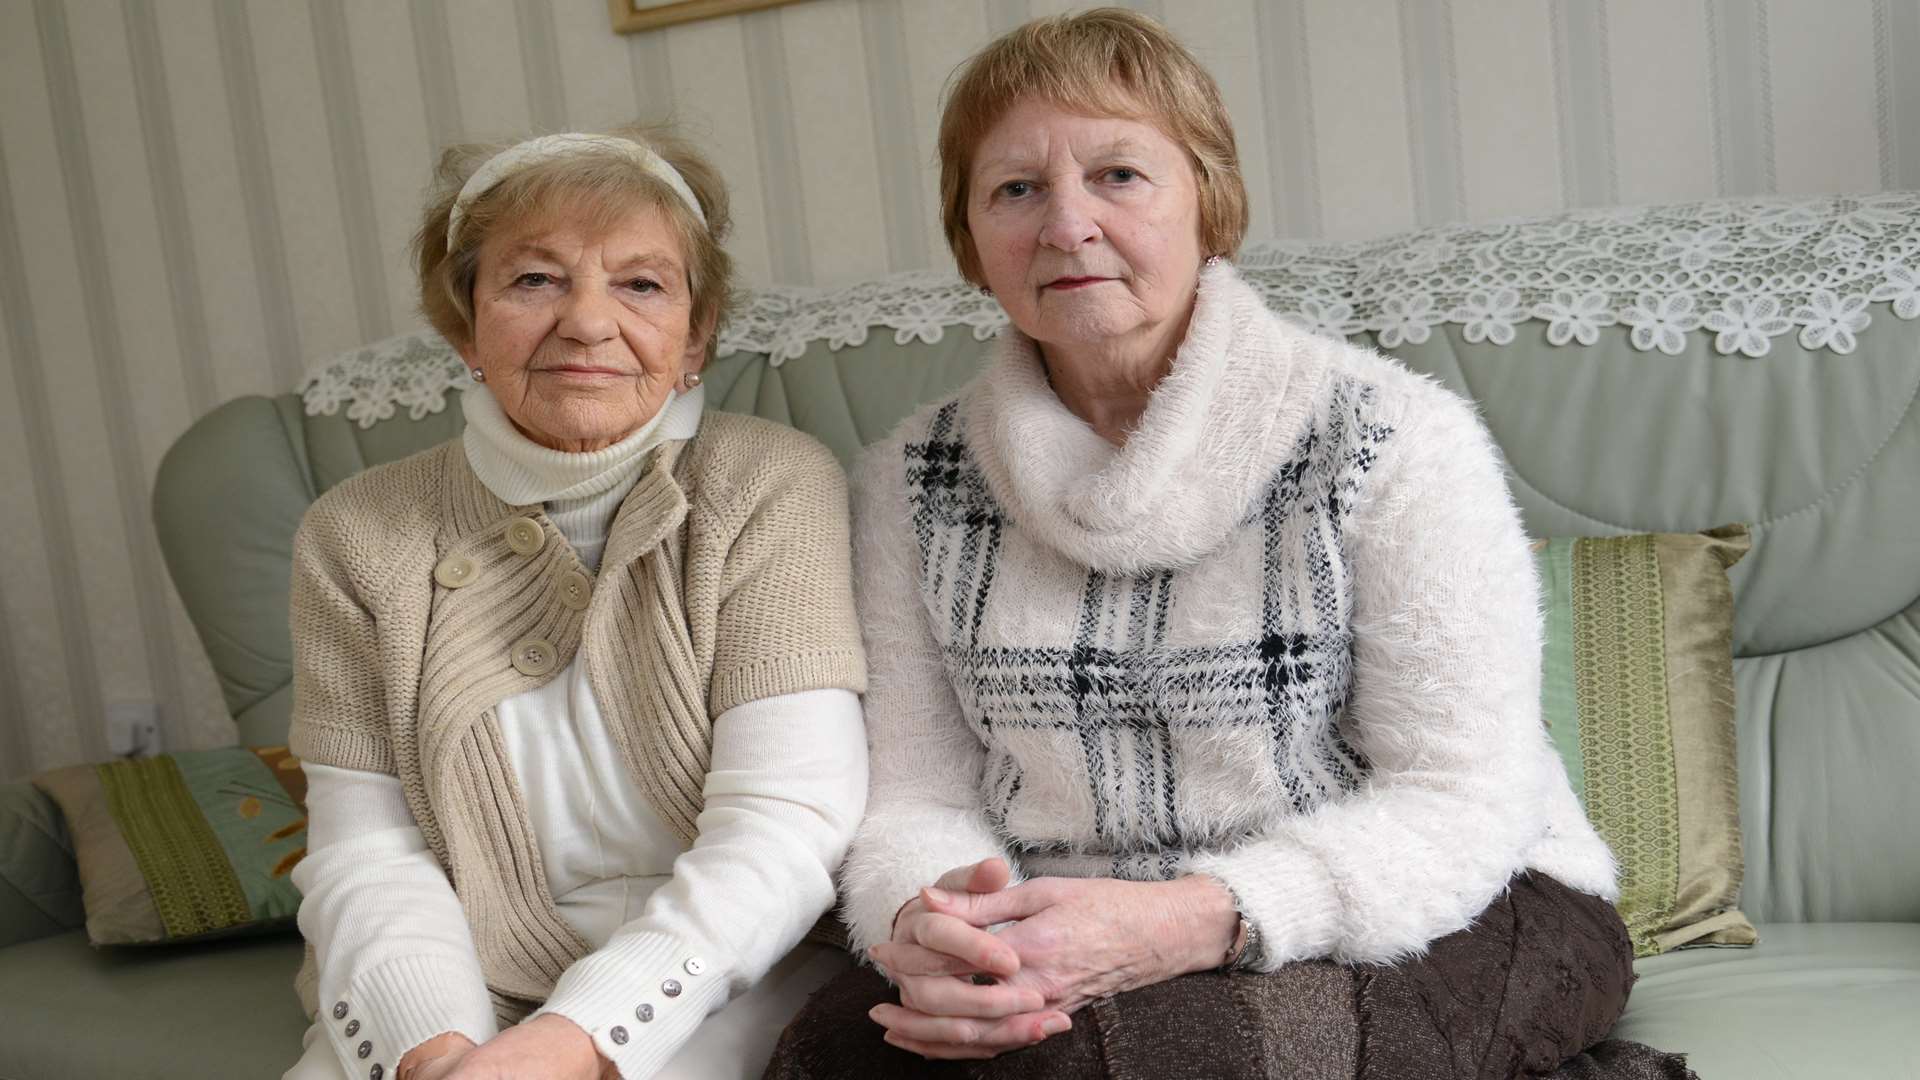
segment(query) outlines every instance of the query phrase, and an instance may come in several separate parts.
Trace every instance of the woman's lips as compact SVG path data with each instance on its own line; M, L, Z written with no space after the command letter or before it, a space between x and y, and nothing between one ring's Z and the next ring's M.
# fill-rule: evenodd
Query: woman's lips
M1048 283L1044 288L1067 290L1080 288L1114 279L1102 277L1063 277Z
M584 379L600 379L624 377L627 373L618 369L602 367L577 365L563 365L536 370L542 373L557 375L562 377Z

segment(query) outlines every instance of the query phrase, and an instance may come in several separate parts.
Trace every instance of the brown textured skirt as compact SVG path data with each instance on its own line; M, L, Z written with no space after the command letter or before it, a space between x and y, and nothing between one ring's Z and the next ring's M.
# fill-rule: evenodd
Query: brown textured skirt
M912 1077L999 1080L1021 1078L1147 1080L1455 1080L1557 1075L1568 1080L1692 1078L1683 1057L1620 1041L1602 1041L1624 1009L1633 978L1631 946L1614 907L1541 874L1522 875L1468 929L1440 938L1419 958L1393 965L1344 965L1322 960L1290 964L1271 974L1200 972L1097 1001L1076 1014L1071 1031L989 1061L932 1062L886 1044L866 1012L876 1004L898 1000L893 988L871 968L855 968L818 991L784 1032L765 1076L773 1080Z

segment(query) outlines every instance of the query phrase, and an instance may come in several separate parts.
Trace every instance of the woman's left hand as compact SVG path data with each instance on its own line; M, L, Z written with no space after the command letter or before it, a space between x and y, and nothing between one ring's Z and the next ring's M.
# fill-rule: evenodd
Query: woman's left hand
M503 1031L479 1046L462 1054L452 1068L441 1075L444 1080L525 1080L537 1077L543 1080L599 1080L619 1074L600 1057L589 1033L570 1020L555 1014L545 1014Z
M998 935L1020 955L1020 970L1005 983L1038 991L1049 1007L1071 1012L1093 1000L1219 965L1232 945L1239 924L1230 893L1210 876L1194 875L1171 882L1133 882L1110 879L1041 878L992 893L939 892L928 897L928 908L982 927L1011 922ZM950 1049L952 1020L895 1006L878 1008L874 1017L893 1033L896 1041L926 1055L929 1049Z

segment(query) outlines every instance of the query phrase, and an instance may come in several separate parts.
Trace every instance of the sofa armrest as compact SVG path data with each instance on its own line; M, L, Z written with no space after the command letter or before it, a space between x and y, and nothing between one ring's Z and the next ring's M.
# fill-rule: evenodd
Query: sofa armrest
M77 868L66 826L59 809L46 795L25 781L0 783L0 948L84 926L85 917Z

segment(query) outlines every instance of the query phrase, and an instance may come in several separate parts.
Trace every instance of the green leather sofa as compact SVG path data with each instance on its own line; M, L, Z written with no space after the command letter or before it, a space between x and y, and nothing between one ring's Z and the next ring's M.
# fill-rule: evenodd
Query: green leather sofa
M1710 332L1688 333L1679 355L1630 346L1626 326L1604 327L1592 345L1550 346L1545 321L1519 321L1513 343L1474 342L1454 323L1390 351L1477 400L1509 460L1514 491L1536 536L1694 530L1737 520L1754 526L1754 551L1734 568L1741 806L1747 864L1742 906L1760 928L1754 948L1686 950L1645 960L1619 1035L1686 1052L1706 1080L1920 1077L1920 595L1920 326L1877 302L1853 352L1811 351L1780 335L1762 358L1718 352ZM197 946L96 950L87 945L69 842L56 810L29 785L0 785L0 1080L275 1077L296 1058L304 1025L290 986L302 946L290 933ZM170 568L219 676L241 742L283 743L289 708L286 587L290 538L306 506L347 475L455 436L461 423L457 406L360 425L341 415L308 415L298 395L234 400L201 419L173 448L160 471L154 510ZM884 331L793 343L777 365L763 352L733 352L709 370L710 403L794 423L848 457L912 408L962 383L987 347L961 327L940 334Z

